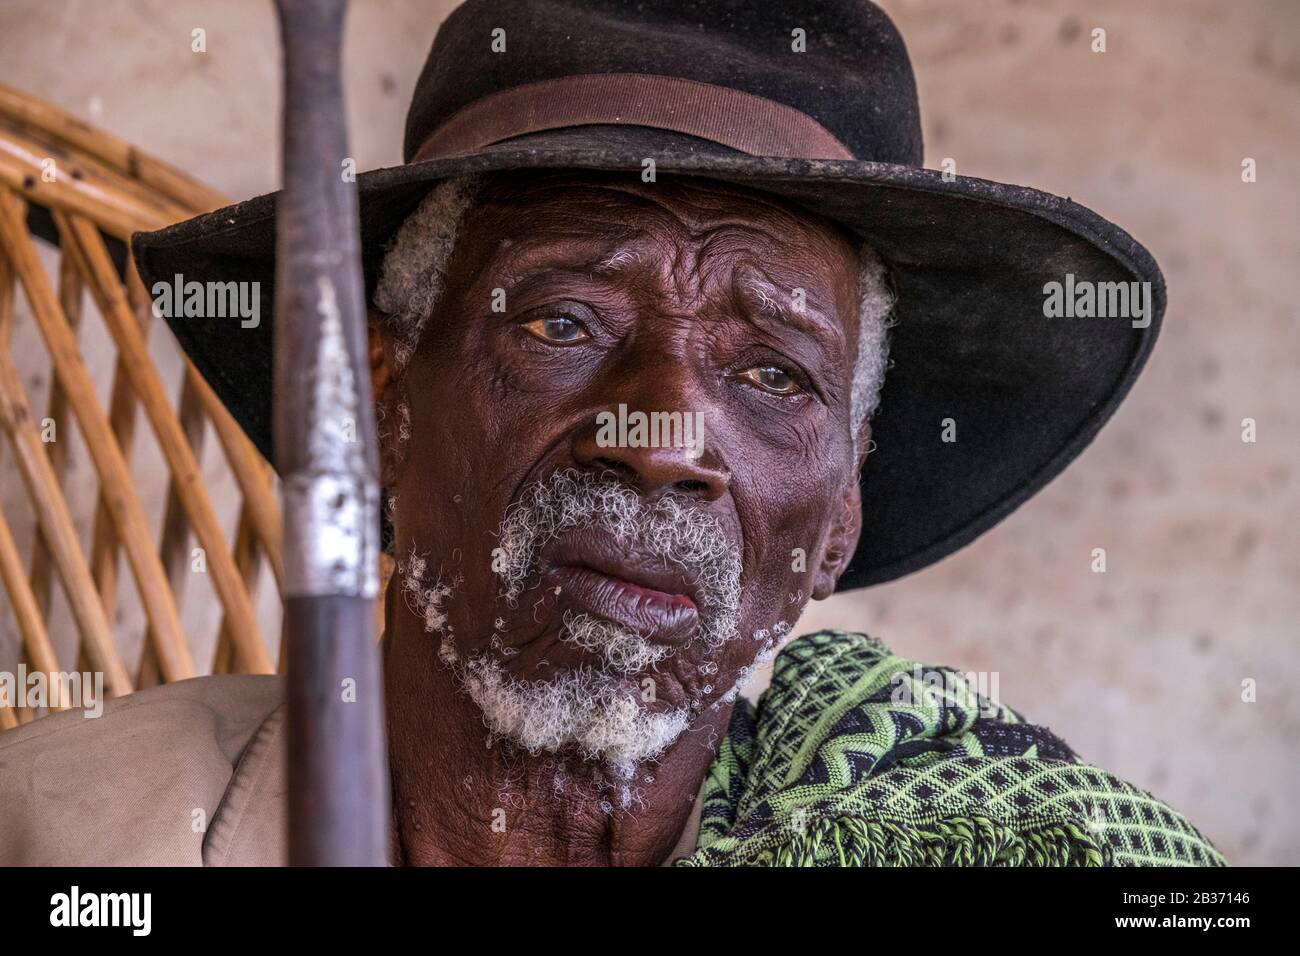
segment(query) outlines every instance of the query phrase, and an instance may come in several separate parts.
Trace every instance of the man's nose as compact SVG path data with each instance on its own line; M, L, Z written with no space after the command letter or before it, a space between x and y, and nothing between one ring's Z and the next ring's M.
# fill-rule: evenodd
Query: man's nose
M573 445L574 459L580 467L602 471L611 471L636 488L646 498L669 491L690 496L702 501L712 501L721 497L729 487L730 473L707 441L707 432L692 430L689 436L703 444L693 447L680 443L659 442L656 447L648 442L621 440L627 437L621 428L609 429L610 419L606 419L606 426L603 430L593 414L593 420L576 435ZM634 411L626 405L623 413L616 404L608 411L614 423L624 414L634 423ZM687 416L694 416L698 413L682 412L683 427ZM611 430L617 437L613 443L607 442ZM645 411L649 420L653 412Z

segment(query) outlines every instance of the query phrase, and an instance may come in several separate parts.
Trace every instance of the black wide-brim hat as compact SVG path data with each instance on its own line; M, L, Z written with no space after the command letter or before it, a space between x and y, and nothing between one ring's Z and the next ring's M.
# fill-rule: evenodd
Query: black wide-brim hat
M415 90L406 125L405 165L363 173L356 178L367 290L374 290L384 245L432 186L450 175L501 170L572 168L642 174L644 160L653 158L658 178L690 174L771 192L839 223L874 246L891 270L897 296L888 373L871 431L875 445L861 473L863 527L858 551L838 584L840 590L884 582L927 566L972 541L1049 482L1088 444L1130 388L1155 342L1165 304L1164 281L1151 255L1124 231L1075 202L1032 189L923 169L918 102L903 40L883 12L864 0L761 4L746 0L468 0L443 22ZM273 315L276 194L269 194L132 239L136 261L148 289L157 281L260 281L263 317ZM193 361L264 454L271 457L272 321L245 330L236 318L174 318L168 322ZM1051 284L1150 283L1147 317L1047 317L1044 306Z

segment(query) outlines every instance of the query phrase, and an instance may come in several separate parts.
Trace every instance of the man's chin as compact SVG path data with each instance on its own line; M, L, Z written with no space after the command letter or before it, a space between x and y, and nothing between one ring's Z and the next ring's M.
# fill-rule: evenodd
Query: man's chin
M506 673L498 660L484 654L456 667L457 677L471 700L479 707L491 732L533 753L575 753L584 760L607 765L620 777L630 777L637 765L659 757L687 728L690 718L687 709L664 709L642 700L637 683L628 677L589 667L565 669L544 680L524 680Z

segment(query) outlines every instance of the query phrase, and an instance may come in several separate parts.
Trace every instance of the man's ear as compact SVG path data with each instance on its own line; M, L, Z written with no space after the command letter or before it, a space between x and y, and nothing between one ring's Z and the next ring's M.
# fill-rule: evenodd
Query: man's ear
M842 493L836 519L829 533L820 565L814 575L812 594L813 600L822 600L832 595L839 577L847 567L855 552L861 528L860 490L857 481L847 482Z
M400 375L396 374L394 342L383 332L372 307L368 329L372 393L380 455L380 480L385 487L391 487L396 477L396 469L401 460L398 452L395 420L403 397L400 393L404 390Z
M823 600L833 594L839 577L847 567L856 551L861 529L861 495L859 477L870 443L870 430L867 426L862 437L862 449L857 458L855 471L841 492L837 514L828 535L820 564L814 575L812 593L813 600Z
M377 315L372 309L368 326L369 339L368 344L372 386L372 398L376 403L380 402L386 389L390 386L394 377L392 371L390 349L385 342L385 336L381 333L375 320Z

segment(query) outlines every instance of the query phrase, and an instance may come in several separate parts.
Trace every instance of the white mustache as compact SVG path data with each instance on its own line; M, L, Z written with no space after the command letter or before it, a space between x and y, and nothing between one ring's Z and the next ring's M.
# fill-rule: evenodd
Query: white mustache
M695 507L687 496L668 494L646 503L634 488L618 480L570 468L527 487L518 501L509 508L500 527L496 557L506 599L512 603L518 599L537 570L539 552L545 544L564 533L587 527L599 527L630 547L674 563L691 574L699 593L700 636L709 647L722 643L736 634L739 611L741 564L739 549L731 544L717 519Z

